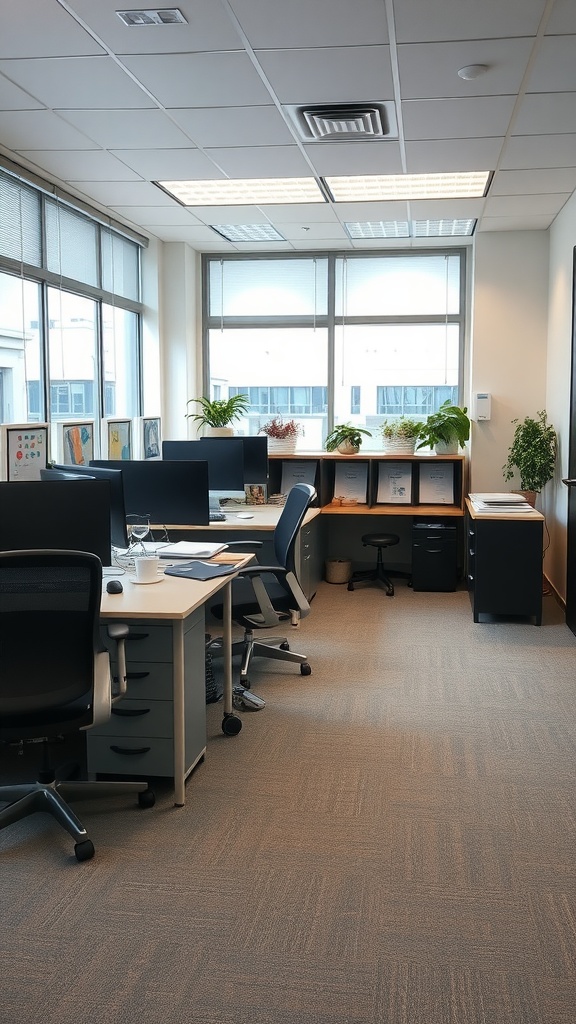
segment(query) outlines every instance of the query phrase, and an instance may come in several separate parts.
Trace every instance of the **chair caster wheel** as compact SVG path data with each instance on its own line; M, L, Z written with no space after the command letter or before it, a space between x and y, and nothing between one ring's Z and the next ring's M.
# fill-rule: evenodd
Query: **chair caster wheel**
M354 584L352 583L348 583L347 588L348 591L354 591Z
M312 671L311 667L309 663L302 663L300 666L300 671L302 676L307 676L311 675Z
M290 646L288 642L289 641L284 641L279 645L279 649L282 650L290 650Z
M91 840L88 839L76 844L74 849L76 858L78 862L86 861L94 857L95 849Z
M138 794L138 804L140 808L151 808L155 803L155 795L153 791L148 789Z
M227 714L222 721L222 730L225 735L230 736L236 735L242 730L242 721L236 716L232 714Z

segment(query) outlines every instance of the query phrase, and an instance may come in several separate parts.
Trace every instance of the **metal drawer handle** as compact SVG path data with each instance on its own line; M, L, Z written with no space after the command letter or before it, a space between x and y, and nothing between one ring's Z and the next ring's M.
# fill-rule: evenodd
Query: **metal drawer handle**
M148 753L151 749L151 747L133 748L123 748L116 745L110 746L110 750L115 753L123 755L140 755Z
M147 678L150 674L150 672L132 672L128 671L126 678L129 679L140 679Z
M137 717L142 716L148 714L151 710L150 708L138 709L129 709L112 707L112 714L122 717Z

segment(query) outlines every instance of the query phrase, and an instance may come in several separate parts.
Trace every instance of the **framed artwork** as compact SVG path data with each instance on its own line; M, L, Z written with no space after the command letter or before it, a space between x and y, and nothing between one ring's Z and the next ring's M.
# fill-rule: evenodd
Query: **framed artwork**
M130 460L132 457L132 421L129 419L110 419L106 421L107 442L106 446L107 452L107 458L110 460Z
M160 417L143 417L141 421L142 441L142 457L145 459L161 458L161 421Z
M59 423L59 445L61 462L66 465L86 465L95 457L94 446L94 422L89 420L70 423Z
M40 470L46 467L48 459L48 424L7 424L2 426L2 479L9 481L40 480Z

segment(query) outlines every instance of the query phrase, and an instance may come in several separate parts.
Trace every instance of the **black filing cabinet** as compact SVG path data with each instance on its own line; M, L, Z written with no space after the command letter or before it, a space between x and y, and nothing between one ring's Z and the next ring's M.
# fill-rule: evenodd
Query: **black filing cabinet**
M536 625L541 625L542 613L543 518L526 520L475 518L469 517L467 522L468 560L468 585L473 612L474 621L479 623L481 614L527 617L534 620Z
M412 530L412 588L416 591L455 591L457 582L457 529L455 525L442 522L425 522L415 521Z

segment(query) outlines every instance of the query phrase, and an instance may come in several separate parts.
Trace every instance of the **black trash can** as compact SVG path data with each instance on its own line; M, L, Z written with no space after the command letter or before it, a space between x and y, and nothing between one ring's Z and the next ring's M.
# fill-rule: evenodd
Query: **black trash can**
M414 522L412 530L412 590L417 591L455 591L457 582L457 529L455 525L439 522Z

